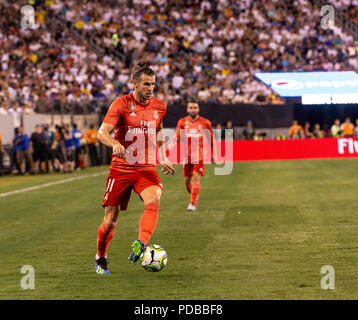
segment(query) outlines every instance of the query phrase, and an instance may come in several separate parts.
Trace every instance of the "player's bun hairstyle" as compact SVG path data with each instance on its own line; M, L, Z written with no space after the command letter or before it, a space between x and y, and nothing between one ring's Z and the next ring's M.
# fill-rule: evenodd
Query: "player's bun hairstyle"
M139 61L135 66L132 71L132 80L139 80L142 74L145 74L151 76L155 76L155 75L154 71L150 68L150 64L149 63L144 61Z

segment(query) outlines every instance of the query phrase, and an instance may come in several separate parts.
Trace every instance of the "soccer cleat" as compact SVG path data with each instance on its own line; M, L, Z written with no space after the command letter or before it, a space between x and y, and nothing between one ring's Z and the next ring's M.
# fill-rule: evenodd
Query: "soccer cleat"
M97 274L102 274L100 275L106 274L110 274L109 269L108 271L107 260L105 257L101 257L95 260L95 269Z
M144 250L144 246L145 247L143 242L139 240L135 240L132 245L132 251L129 256L128 259L133 263L135 263L137 261Z
M197 208L195 204L189 203L189 204L187 208L188 211L196 211Z

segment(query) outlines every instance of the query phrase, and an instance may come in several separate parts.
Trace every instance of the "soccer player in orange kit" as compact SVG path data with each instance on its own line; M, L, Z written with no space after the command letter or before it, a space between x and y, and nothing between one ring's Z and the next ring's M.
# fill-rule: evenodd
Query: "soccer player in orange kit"
M186 143L185 147L186 155L184 166L184 181L186 189L190 195L190 201L187 210L190 211L195 211L198 206L198 201L200 190L200 178L205 175L204 152L204 141L209 142L212 162L215 163L215 157L216 153L211 122L209 120L199 116L199 105L195 102L189 102L187 105L187 110L188 116L180 119L177 124L176 135L175 139L169 148L171 149L173 145L183 139Z
M111 105L98 132L98 140L113 150L110 168L106 184L106 189L102 205L105 209L104 218L97 232L97 251L95 263L96 274L109 274L107 262L107 250L117 224L118 215L121 210L126 210L132 189L140 196L144 203L144 211L139 222L139 235L132 245L132 250L128 258L133 263L137 261L153 233L157 223L161 195L163 188L158 174L156 170L156 148L158 148L162 166L161 172L165 174L174 174L174 169L171 163L167 160L163 146L165 142L162 123L167 107L164 102L152 96L155 87L156 77L152 69L144 62L140 62L135 67L132 74L134 89L133 93L117 98ZM113 140L110 133L115 128L115 136Z

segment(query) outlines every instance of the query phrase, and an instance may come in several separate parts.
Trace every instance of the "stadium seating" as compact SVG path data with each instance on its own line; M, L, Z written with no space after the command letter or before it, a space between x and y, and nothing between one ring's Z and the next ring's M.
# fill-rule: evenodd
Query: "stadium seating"
M254 77L254 72L332 70L358 70L357 52L358 44L351 35L342 31L338 26L333 30L325 30L320 27L320 8L312 1L305 0L287 1L266 0L264 7L260 1L249 0L243 1L220 0L214 1L165 1L161 0L145 1L110 1L61 1L37 1L35 8L37 30L21 30L19 20L20 4L15 2L10 5L6 2L0 4L2 31L0 41L1 65L0 114L23 112L25 103L37 112L73 113L86 113L98 111L116 96L127 93L132 87L128 81L132 63L141 59L149 60L157 73L159 88L157 95L169 104L186 103L190 98L202 102L228 104L234 103L279 104L285 102ZM21 104L15 107L7 102L16 100ZM352 18L355 11L352 7L349 12Z

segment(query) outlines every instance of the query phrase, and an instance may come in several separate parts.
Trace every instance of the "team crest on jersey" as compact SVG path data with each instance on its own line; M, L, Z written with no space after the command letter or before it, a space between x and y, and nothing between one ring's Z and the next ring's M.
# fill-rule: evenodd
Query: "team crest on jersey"
M153 117L156 121L159 117L158 112L156 111L154 111L153 116Z
M130 102L128 105L129 109L132 111L134 111L136 107L136 104L134 102Z
M200 123L198 126L199 131L200 130L202 129L202 125Z

